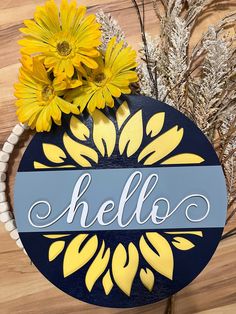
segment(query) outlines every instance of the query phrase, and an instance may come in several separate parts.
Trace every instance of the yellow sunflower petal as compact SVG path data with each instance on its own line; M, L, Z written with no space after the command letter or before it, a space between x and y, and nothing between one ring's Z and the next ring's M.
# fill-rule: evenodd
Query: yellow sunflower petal
M70 242L70 243L65 253L63 265L63 273L65 278L69 276L78 270L86 264L94 255L97 249L98 245L98 241L97 236L94 236L87 241L86 240L88 236L88 234L81 234L77 236ZM83 247L81 248L82 244L84 244ZM86 242L84 245L85 240Z
M152 137L154 137L160 133L164 125L165 117L165 112L161 112L152 116L148 122L146 128L146 133Z
M153 289L154 284L155 280L155 278L153 272L149 269L147 267L145 271L145 269L141 269L140 273L140 277L141 281L146 288L151 292Z
M54 163L62 163L66 157L65 153L64 152L61 148L57 146L52 144L48 144L44 143L43 146L43 150L45 155L48 160Z
M121 133L119 141L119 150L121 155L123 154L125 149L127 149L127 156L129 157L136 153L140 146L142 142L143 138L143 127L142 110L139 110L135 115L131 117L124 127Z
M172 232L165 232L166 234L175 235L186 235L184 234L191 235L195 235L201 237L203 237L203 232L201 231L176 231Z
M109 295L114 285L111 278L110 270L108 270L103 278L102 282L104 289L106 295Z
M51 239L58 239L66 237L67 237L71 234L48 234L46 235L42 235L46 238Z
M174 261L173 254L170 246L167 240L162 236L156 232L147 232L146 236L152 246L152 248L145 239L144 236L141 237L140 242L140 249L143 256L149 265L158 272L164 276L172 280L173 279ZM154 247L155 251L153 249Z
M119 107L116 112L116 118L119 129L120 129L129 116L130 115L130 111L127 103L126 101L122 103Z
M166 132L162 135L158 137L143 149L138 158L139 162L145 158L147 157L147 158L144 163L144 165L152 165L168 155L169 154L179 145L183 137L184 132L183 128L178 130L178 126L176 126Z
M75 166L73 165L68 165L60 166L56 165L58 166L53 166L51 167L38 162L34 162L34 169L64 169L75 168Z
M161 164L165 165L178 164L199 164L204 162L205 161L201 156L194 154L187 153L183 153L172 157L168 159L161 163Z
M172 242L172 243L177 249L185 251L188 250L189 250L196 246L190 241L182 237L174 237L174 238Z
M92 166L89 160L89 159L95 162L96 163L98 163L98 156L95 150L85 145L76 142L72 139L65 133L63 137L63 142L67 151L74 161L78 164L83 167L90 167Z
M114 125L112 121L105 116L101 111L97 110L95 110L92 117L94 122L93 135L94 142L96 146L102 155L103 156L105 156L105 152L109 158L112 154L115 147L116 139L116 130Z
M49 249L48 258L48 259L51 263L63 250L65 246L65 241L57 241L53 243L52 243Z
M115 250L112 261L112 271L113 277L116 283L121 290L128 296L130 296L131 292L132 285L138 269L139 261L139 255L137 249L133 243L130 243L128 247L128 254L125 248L122 244L119 244Z
M82 141L84 141L89 137L90 133L90 132L86 125L79 120L79 119L74 116L72 116L70 122L70 127L71 131L75 137Z
M108 264L110 257L110 251L109 247L106 251L105 246L105 242L103 241L101 248L88 270L86 274L85 281L86 286L89 292L91 292L94 285L100 276L102 275L106 268Z

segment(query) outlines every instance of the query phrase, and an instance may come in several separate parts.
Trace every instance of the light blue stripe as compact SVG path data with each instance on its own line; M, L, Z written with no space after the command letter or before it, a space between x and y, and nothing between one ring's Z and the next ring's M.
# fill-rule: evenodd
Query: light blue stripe
M80 224L81 208L79 208L74 220L72 223L68 224L66 215L54 224L46 228L36 228L31 225L28 218L28 212L33 203L43 200L49 202L52 208L52 213L45 221L37 219L34 211L39 211L41 216L46 215L47 211L45 206L35 207L32 216L33 223L43 225L41 224L49 223L58 217L69 204L75 184L82 174L88 173L92 176L92 181L90 186L81 199L89 204L89 212L88 221L92 221L102 203L110 199L114 201L115 207L111 212L105 214L106 221L113 218L117 210L121 193L125 183L131 174L138 170L143 174L142 184L152 174L156 174L160 177L157 185L143 205L142 214L142 219L147 218L151 210L153 202L157 199L161 197L168 199L170 203L170 209L173 210L186 196L194 194L200 194L204 196L209 200L210 208L208 216L202 222L193 222L187 219L185 213L186 207L190 204L190 200L185 201L176 211L176 212L165 221L158 225L154 224L150 219L144 224L140 225L134 219L125 229L155 229L206 228L223 227L226 216L227 198L224 175L220 166L189 166L187 167L170 167L129 169L81 170L19 172L16 177L15 190L15 210L17 225L19 232L57 232L104 230L120 230L122 229L115 220L110 226L101 226L97 221L88 229L82 228ZM135 209L141 188L141 185L130 199L127 204L124 211L124 221L127 221ZM206 209L206 204L203 199L198 199L198 207L189 210L192 219L197 219L203 216ZM164 202L160 202L160 209L158 213L163 215L165 211L163 207ZM191 200L197 201L196 197Z

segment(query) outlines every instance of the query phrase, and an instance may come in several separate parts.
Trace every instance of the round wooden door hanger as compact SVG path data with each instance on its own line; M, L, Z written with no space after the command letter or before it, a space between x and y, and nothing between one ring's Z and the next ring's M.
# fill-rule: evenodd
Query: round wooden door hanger
M117 101L115 109L96 110L92 116L70 116L63 120L63 127L56 127L49 133L39 133L34 136L21 161L15 183L15 211L17 225L22 242L30 258L42 274L57 287L66 293L78 299L89 303L107 307L135 307L156 302L175 293L190 283L208 263L219 243L225 222L227 203L225 180L219 161L213 148L200 130L187 118L172 107L152 99L140 96L130 96Z

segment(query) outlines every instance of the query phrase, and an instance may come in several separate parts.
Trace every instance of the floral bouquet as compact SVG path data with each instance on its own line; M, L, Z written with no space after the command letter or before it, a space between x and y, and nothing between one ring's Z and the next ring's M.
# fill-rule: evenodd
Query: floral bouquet
M42 7L38 7L35 13L34 20L28 20L24 21L25 27L20 30L24 34L24 38L18 42L22 47L21 51L22 55L19 83L15 85L15 95L18 99L16 103L18 108L17 113L20 122L25 123L37 132L50 131L53 121L56 125L61 125L62 114L72 113L77 114L83 113L86 109L91 115L96 108L101 109L114 106L114 97L119 98L123 94L131 93L130 84L138 81L138 76L135 70L137 66L136 57L136 52L117 36L107 38L107 33L103 34L101 25L97 22L95 14L86 16L86 8L82 6L77 7L75 0L70 3L66 0L62 1L60 11L53 0L50 0Z

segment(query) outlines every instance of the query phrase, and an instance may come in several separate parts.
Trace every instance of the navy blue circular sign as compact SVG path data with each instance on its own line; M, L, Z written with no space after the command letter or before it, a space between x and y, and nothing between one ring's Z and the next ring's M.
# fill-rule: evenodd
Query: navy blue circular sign
M46 278L66 293L82 301L106 307L135 307L156 302L175 293L190 283L208 263L219 243L225 222L227 201L224 176L215 151L200 130L186 117L168 105L142 96L130 96L117 101L115 109L96 110L92 116L71 116L64 118L63 127L56 127L49 133L36 134L24 154L17 174L15 186L15 211L18 230L25 249L35 265Z

